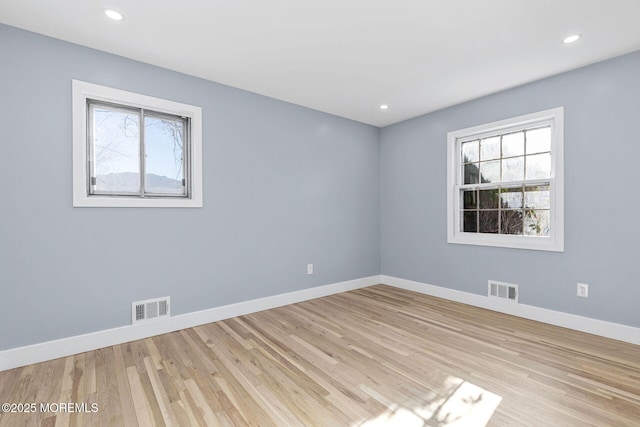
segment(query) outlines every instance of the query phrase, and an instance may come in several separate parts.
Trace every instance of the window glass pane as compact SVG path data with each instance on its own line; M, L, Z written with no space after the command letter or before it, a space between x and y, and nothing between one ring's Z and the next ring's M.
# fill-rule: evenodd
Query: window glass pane
M501 212L501 221L500 234L512 234L519 235L523 234L523 210L505 210Z
M550 195L549 186L538 186L534 187L525 187L525 208L542 209L550 209Z
M512 157L514 158L502 159L502 181L506 182L513 181L520 181L524 179L524 157Z
M497 137L493 137L481 140L480 146L481 152L481 161L496 159L500 158L500 136L495 136Z
M183 184L184 172L184 149L183 145L185 129L184 120L161 117L145 116L145 192L156 194L185 194L185 188Z
M522 208L523 198L523 193L521 188L516 188L512 189L501 189L501 208L506 209Z
M480 209L498 209L499 199L499 189L491 189L489 190L479 190L479 201Z
M462 227L463 232L477 232L477 211L464 211L462 217L463 222Z
M524 155L524 132L519 132L515 133L509 134L503 136L502 141L502 157L520 156Z
M497 161L481 162L480 165L481 171L480 169L481 175L481 183L485 183L498 182L500 181L500 162L498 159Z
M541 154L526 156L526 179L539 179L550 178L551 172L551 158L550 153Z
M466 142L462 144L462 149L463 163L475 162L479 161L479 140L474 141Z
M479 164L477 163L464 164L464 184L474 184L479 183Z
M529 235L536 236L549 237L549 210L525 210L524 227L524 234Z
M476 189L471 191L463 191L463 208L466 209L477 209L477 193Z
M499 212L496 210L492 211L479 211L479 233L498 233L499 219Z
M526 154L530 154L543 152L547 152L551 150L551 129L552 128L548 127L541 128L532 130L526 132Z
M93 145L92 149L93 157L92 177L95 177L95 185L91 185L91 193L95 194L104 193L139 193L140 189L139 152L139 115L135 112L103 105L91 104L90 111L92 118L92 124Z

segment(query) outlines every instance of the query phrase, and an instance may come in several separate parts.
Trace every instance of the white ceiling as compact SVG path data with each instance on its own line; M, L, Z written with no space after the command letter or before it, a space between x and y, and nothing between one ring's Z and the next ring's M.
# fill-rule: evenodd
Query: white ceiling
M615 56L640 49L640 0L189 0L0 0L0 22L61 39L370 124L384 126L488 94ZM103 16L103 8L117 8L126 18L116 23ZM573 33L582 33L585 37L571 45L563 45L562 38ZM380 111L379 104L389 104L389 110Z

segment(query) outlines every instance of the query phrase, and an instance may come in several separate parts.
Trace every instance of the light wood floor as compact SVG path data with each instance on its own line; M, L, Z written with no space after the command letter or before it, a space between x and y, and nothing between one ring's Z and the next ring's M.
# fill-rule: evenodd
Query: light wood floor
M14 414L0 414L0 426L54 425L125 426L177 425L184 426L248 425L257 426L487 426L640 426L640 347L546 325L385 286L379 285L116 346L0 373L0 403L63 402L98 404L98 412Z

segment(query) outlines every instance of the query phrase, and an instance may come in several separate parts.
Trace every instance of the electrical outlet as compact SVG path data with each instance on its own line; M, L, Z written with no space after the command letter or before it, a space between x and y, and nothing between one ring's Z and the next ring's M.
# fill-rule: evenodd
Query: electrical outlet
M589 296L589 285L587 284L581 283L577 283L577 296L579 297L588 298Z
M312 275L313 273L313 264L308 264L307 267L307 273L308 275Z

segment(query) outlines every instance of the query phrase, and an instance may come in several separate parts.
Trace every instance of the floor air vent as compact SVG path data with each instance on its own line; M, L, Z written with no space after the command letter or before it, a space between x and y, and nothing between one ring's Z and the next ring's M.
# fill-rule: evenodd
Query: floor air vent
M495 281L489 280L488 285L489 296L492 297L504 299L516 302L518 302L518 285Z
M150 320L163 318L170 316L170 297L164 297L160 298L134 302L132 304L132 323L134 324Z

